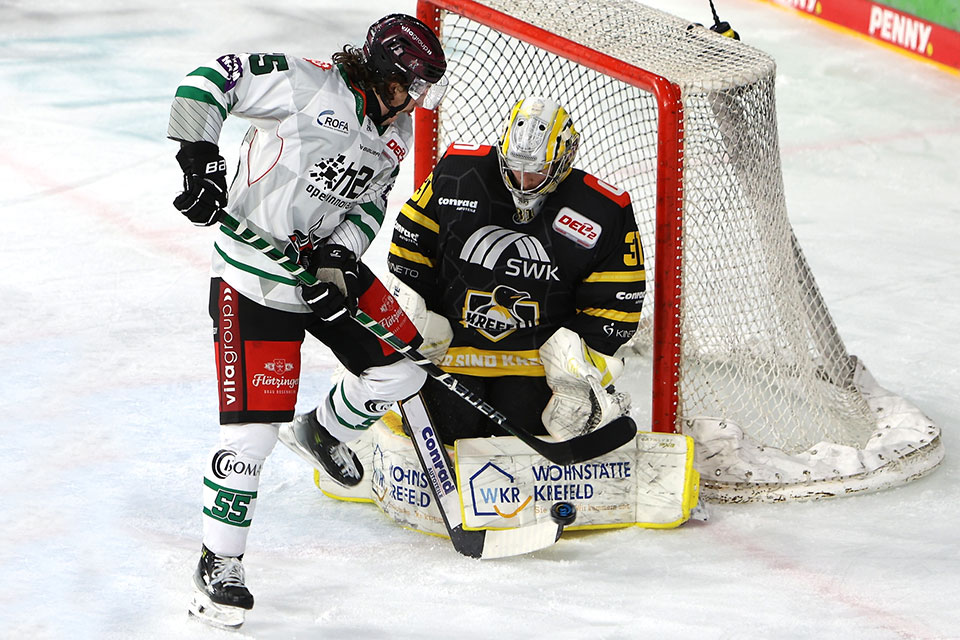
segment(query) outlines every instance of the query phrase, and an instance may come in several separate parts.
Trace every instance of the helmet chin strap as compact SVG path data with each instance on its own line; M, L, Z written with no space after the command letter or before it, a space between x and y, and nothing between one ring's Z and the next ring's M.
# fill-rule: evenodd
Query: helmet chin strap
M532 203L526 202L522 203L527 206L521 206L521 201L514 196L513 198L516 209L513 218L514 222L518 224L525 224L537 217L543 207L545 196L541 196L535 199Z
M368 114L377 126L382 126L386 121L395 116L406 108L411 101L411 96L408 94L405 101L401 105L388 107L387 111L381 115L377 115L373 113L368 113Z

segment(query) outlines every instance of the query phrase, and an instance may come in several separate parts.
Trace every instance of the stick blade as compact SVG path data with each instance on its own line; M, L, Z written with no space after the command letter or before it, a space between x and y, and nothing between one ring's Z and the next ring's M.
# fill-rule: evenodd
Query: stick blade
M526 554L552 546L557 542L563 530L563 525L552 522L542 522L513 529L497 530L485 530L481 559L494 559Z

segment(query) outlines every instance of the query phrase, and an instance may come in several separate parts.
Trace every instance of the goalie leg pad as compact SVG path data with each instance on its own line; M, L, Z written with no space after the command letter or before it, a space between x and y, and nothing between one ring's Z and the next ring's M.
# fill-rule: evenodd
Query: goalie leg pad
M675 528L690 519L699 498L699 475L693 466L693 438L680 434L640 432L632 442L612 452L583 463L565 466L556 465L532 452L519 439L511 437L463 439L456 442L456 466L463 507L465 529L499 529L520 527L550 519L550 507L558 501L571 502L577 510L577 520L568 530L602 528L633 525L650 528Z
M577 520L569 529L597 529L635 525L648 528L674 528L694 517L699 495L699 475L693 466L693 440L686 435L640 432L632 442L613 452L584 463L562 467L543 459L515 437L459 439L454 450L457 479L466 529L509 529L550 521L550 506L559 501L571 502L577 510ZM360 456L367 471L356 495L344 496L344 487L319 485L326 495L352 501L372 501L389 517L404 527L426 533L446 537L447 533L410 440L402 431L400 416L391 411L372 427L360 442L365 443Z

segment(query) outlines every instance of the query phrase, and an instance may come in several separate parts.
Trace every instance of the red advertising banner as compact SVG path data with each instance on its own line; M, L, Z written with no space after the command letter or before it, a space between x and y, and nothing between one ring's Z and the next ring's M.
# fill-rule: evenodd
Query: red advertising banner
M945 66L955 72L960 71L960 33L948 28L869 0L760 0L796 10L814 17L849 29L902 51Z

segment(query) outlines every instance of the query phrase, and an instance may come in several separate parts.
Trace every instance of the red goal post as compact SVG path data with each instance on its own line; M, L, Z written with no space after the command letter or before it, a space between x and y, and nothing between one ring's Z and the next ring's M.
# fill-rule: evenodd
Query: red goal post
M624 375L635 381L650 379L650 399L634 396L633 414L643 430L683 432L693 437L704 497L720 501L806 499L873 490L901 484L933 470L944 456L938 427L907 400L880 387L859 360L848 353L820 293L787 216L779 152L774 94L776 65L768 54L632 0L595 0L587 6L576 0L419 0L417 16L439 33L447 56L450 88L438 112L416 112L414 177L418 185L432 170L439 153L453 142L489 144L496 140L511 104L525 95L547 95L567 106L582 136L577 166L630 193L643 245L648 294Z

